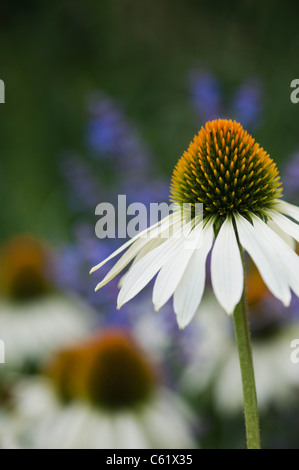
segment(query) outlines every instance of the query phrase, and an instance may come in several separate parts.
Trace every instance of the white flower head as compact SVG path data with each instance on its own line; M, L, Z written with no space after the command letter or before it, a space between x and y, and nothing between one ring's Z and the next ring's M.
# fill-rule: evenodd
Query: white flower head
M299 258L288 242L291 238L299 241L299 208L281 200L281 185L276 165L267 153L239 123L229 120L213 120L202 127L176 165L172 176L171 199L177 208L174 213L130 240L90 271L94 271L126 249L119 260L95 289L102 287L134 260L122 281L118 299L118 308L134 297L157 275L153 290L153 302L156 310L160 309L173 294L173 303L179 326L183 328L191 321L201 301L205 285L206 259L211 250L211 277L213 290L218 301L227 314L232 314L242 295L244 286L244 273L240 248L246 250L254 262L269 290L286 306L291 302L291 290L299 296ZM194 207L198 203L203 205L203 220L194 216L191 221L185 222L184 205L189 204ZM184 226L184 236L178 236ZM192 243L186 243L186 238L192 239ZM170 234L165 238L167 229Z

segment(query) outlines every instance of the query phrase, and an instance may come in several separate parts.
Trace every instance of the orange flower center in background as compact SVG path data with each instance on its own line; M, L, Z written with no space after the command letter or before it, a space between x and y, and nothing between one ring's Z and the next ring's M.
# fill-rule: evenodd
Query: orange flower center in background
M0 292L5 296L15 301L20 301L29 300L46 294L52 289L46 275L46 271L48 264L48 255L44 245L38 240L29 236L18 236L8 242L3 246L0 257Z
M147 357L140 349L127 332L120 330L108 330L95 337L78 347L61 352L47 370L47 374L54 382L61 399L65 401L76 399L82 399L104 408L112 410L136 406L148 399L154 390L155 376L152 366Z

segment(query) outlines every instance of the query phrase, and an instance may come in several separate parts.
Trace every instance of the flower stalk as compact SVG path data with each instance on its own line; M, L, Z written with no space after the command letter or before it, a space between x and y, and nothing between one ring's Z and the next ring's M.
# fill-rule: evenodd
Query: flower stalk
M239 242L239 246L244 270L244 288L241 300L237 305L233 314L236 340L237 344L242 381L244 406L245 423L247 446L248 449L261 449L260 438L260 433L257 400L253 361L250 334L249 320L245 280L245 271L243 251Z

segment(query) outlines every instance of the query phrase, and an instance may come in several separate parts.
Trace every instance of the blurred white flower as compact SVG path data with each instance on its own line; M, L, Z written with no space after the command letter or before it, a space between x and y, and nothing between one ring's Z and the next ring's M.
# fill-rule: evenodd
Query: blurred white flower
M42 363L49 355L53 353L62 346L75 341L85 336L92 326L95 316L94 312L79 299L75 297L68 297L61 295L54 294L20 305L0 300L0 334L5 346L5 363L1 365L1 371L13 369L20 370L23 366Z
M63 351L49 367L48 376L29 379L20 383L15 392L16 407L15 412L15 429L19 445L26 448L74 449L79 448L92 449L192 448L196 446L192 428L193 419L189 409L177 395L157 383L157 377L148 359L128 334L121 330L109 330L78 346L78 348Z
M9 241L2 249L0 264L0 337L4 344L5 352L5 364L1 364L1 372L20 370L25 367L34 368L39 364L51 353L63 345L81 338L88 332L95 321L95 313L80 300L76 297L56 292L47 273L50 263L50 250L39 240L30 236L19 236Z
M197 348L194 343L194 353L189 366L185 371L181 380L181 388L189 395L198 395L209 389L210 396L216 408L223 413L229 413L242 412L243 402L241 379L238 356L234 337L233 324L224 317L222 311L214 297L210 296L203 301L200 308L200 314L196 317L194 327L197 338ZM299 390L299 380L298 365L292 363L290 359L290 343L293 338L298 337L299 325L294 323L281 322L275 326L275 312L271 322L271 312L255 311L252 305L252 321L254 316L267 314L267 322L258 331L252 333L252 345L259 410L264 411L273 404L280 406L291 404ZM259 305L261 309L270 305L265 303Z

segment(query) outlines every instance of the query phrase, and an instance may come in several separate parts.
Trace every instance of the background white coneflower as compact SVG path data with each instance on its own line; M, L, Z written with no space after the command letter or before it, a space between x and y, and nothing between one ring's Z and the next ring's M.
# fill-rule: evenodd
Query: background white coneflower
M42 362L54 352L57 347L76 341L87 333L95 322L95 311L86 305L83 300L74 294L63 293L56 288L50 274L52 252L48 245L36 237L25 235L20 235L9 240L3 245L0 255L0 336L5 345L5 363L1 367L1 374L12 371L25 372L36 372ZM82 311L86 312L83 316Z
M58 353L46 368L44 376L25 380L17 387L14 394L15 410L18 420L15 424L18 445L25 448L76 449L80 448L91 449L192 448L196 446L192 427L193 419L189 408L175 393L170 391L161 384L156 370L151 361L127 331L119 328L110 328L88 338L74 347L65 349Z

